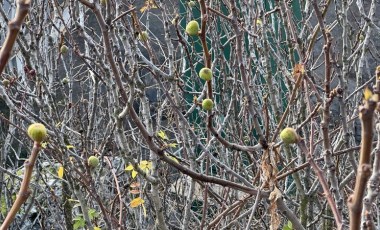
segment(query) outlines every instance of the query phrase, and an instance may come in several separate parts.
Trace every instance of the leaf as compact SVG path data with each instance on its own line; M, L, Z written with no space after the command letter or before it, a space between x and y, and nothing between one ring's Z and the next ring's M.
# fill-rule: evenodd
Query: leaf
M262 20L261 19L257 19L256 21L257 25L262 25Z
M168 138L164 131L162 130L160 130L157 134L157 136L164 140L168 140Z
M177 143L169 143L168 146L173 148L176 147L177 147Z
M64 167L62 166L61 165L58 169L57 173L59 178L62 179L64 174Z
M95 225L94 230L101 230L101 228L96 226Z
M67 150L75 148L73 145L66 145Z
M152 167L152 162L150 161L144 160L139 163L139 167L147 173L148 173L148 172Z
M134 170L132 172L132 178L135 178L137 176L138 172Z
M41 145L41 146L44 150L46 148L48 143L46 142L42 142Z
M285 224L283 228L282 230L293 230L292 222L290 221L288 221L286 226Z
M130 207L134 208L139 206L143 204L145 201L140 197L136 197L138 198L133 199L130 204Z
M94 209L89 209L88 214L88 215L91 220L94 219L94 218L99 216L99 213Z
M130 171L135 169L134 168L132 164L129 164L125 169L126 171Z
M367 86L364 90L364 94L363 92L364 96L365 101L366 100L369 100L372 96L372 92Z

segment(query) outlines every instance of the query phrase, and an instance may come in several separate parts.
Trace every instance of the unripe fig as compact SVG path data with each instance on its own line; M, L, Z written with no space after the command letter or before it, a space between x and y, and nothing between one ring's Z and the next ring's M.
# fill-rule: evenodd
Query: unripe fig
M11 82L7 79L4 79L2 82L2 84L6 87L8 87L10 83Z
M281 131L280 136L281 140L286 144L293 144L299 142L300 138L296 132L295 129L288 127Z
M191 36L195 36L198 35L199 27L199 25L197 21L193 20L194 21L191 21L187 24L186 29L186 33Z
M202 68L199 73L199 77L204 80L208 81L212 79L212 73L211 69L210 69L206 67L204 68Z
M65 84L67 84L69 81L70 80L66 77L62 79L62 83Z
M188 5L190 8L195 6L196 4L196 2L194 1L190 1L189 0Z
M68 51L68 47L66 45L62 45L60 48L60 52L63 54L66 54Z
M138 35L138 39L142 41L147 41L149 37L148 32L147 31L143 31Z
M202 104L202 108L205 110L209 111L212 110L213 106L213 101L210 99L207 99L203 100Z
M99 164L99 159L95 156L90 156L88 159L88 166L92 168L94 168L98 166Z
M47 132L47 131L44 125L40 123L34 123L29 126L27 131L30 138L35 141L37 142L41 142L46 138Z

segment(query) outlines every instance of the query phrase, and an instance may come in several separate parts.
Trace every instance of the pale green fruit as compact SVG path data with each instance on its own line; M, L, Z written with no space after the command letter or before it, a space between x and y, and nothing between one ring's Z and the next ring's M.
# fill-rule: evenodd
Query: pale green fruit
M196 4L196 2L194 1L190 1L189 0L188 5L190 8L195 6Z
M69 81L69 79L65 77L65 78L62 79L62 83L65 84L67 84Z
M203 100L202 104L202 108L205 110L209 111L212 110L213 106L213 101L210 99L207 99Z
M44 125L40 123L34 123L29 126L27 131L30 138L35 141L37 142L41 142L42 141L46 138L47 134L47 131Z
M102 5L106 5L107 4L107 0L100 0L100 4Z
M2 84L6 87L8 87L10 83L11 82L7 79L4 79L2 82Z
M299 142L300 139L298 135L295 130L295 129L288 127L281 131L280 136L281 140L286 144L293 144Z
M92 168L94 168L98 166L99 164L99 159L95 156L90 156L88 159L88 166Z
M212 79L212 73L211 69L210 69L206 67L204 68L202 68L199 73L199 77L204 80L208 81Z
M199 27L199 25L197 21L193 20L194 21L191 21L187 24L186 29L186 33L191 36L195 36L198 35Z
M148 32L147 31L143 31L139 34L138 39L142 41L147 41L149 37Z
M62 45L60 48L60 52L63 54L66 54L68 51L68 47L66 45Z

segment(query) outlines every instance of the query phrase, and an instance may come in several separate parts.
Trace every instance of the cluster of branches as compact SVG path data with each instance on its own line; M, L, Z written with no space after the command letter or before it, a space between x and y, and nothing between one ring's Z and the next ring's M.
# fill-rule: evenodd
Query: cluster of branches
M380 135L376 111L380 93L380 67L376 71L374 63L379 62L378 42L380 31L375 16L377 1L318 0L268 1L255 0L143 1L98 0L34 1L20 0L16 2L4 0L0 8L1 34L7 34L0 53L1 86L0 93L3 104L1 118L0 191L0 222L4 220L11 207L21 183L25 160L32 145L25 132L27 126L34 122L42 123L48 128L48 137L42 145L30 183L31 195L11 225L12 229L35 225L48 229L100 228L105 229L268 229L327 229L358 228L375 229L380 223L377 214L380 161L380 138L373 139L373 129ZM279 133L286 127L292 127L297 131L296 146L281 143ZM197 20L201 26L197 37L185 33L186 22ZM197 76L202 67L211 68L213 79L205 82ZM213 100L214 106L211 111L203 110L201 104L205 98ZM87 160L91 155L100 158L100 167L90 167Z

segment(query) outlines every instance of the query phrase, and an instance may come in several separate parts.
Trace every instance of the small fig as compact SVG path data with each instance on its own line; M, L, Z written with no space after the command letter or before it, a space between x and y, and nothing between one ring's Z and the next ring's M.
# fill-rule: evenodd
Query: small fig
M293 144L299 142L300 138L296 132L296 130L292 128L288 127L281 131L280 136L281 140L286 144Z
M61 55L62 53L63 55L67 53L68 51L68 47L66 45L62 45L60 48Z
M62 79L62 83L65 84L67 84L69 81L70 80L66 77Z
M189 7L191 8L195 6L196 4L196 2L194 1L189 1L188 4Z
M92 168L94 168L98 166L99 164L99 159L95 156L90 156L88 159L88 166Z
M209 111L212 110L213 106L213 101L210 99L207 99L203 100L202 104L202 108L205 110Z
M10 83L11 82L7 79L4 79L2 82L2 84L6 87L8 87Z
M44 125L40 123L34 123L29 126L27 131L29 136L32 140L37 142L41 142L45 139L47 135L47 131Z
M204 80L208 81L212 79L212 73L211 69L204 67L206 68L202 68L199 73L199 77Z
M193 20L194 21L191 21L187 24L186 29L186 33L191 36L195 36L198 35L199 29L199 25L197 21Z

